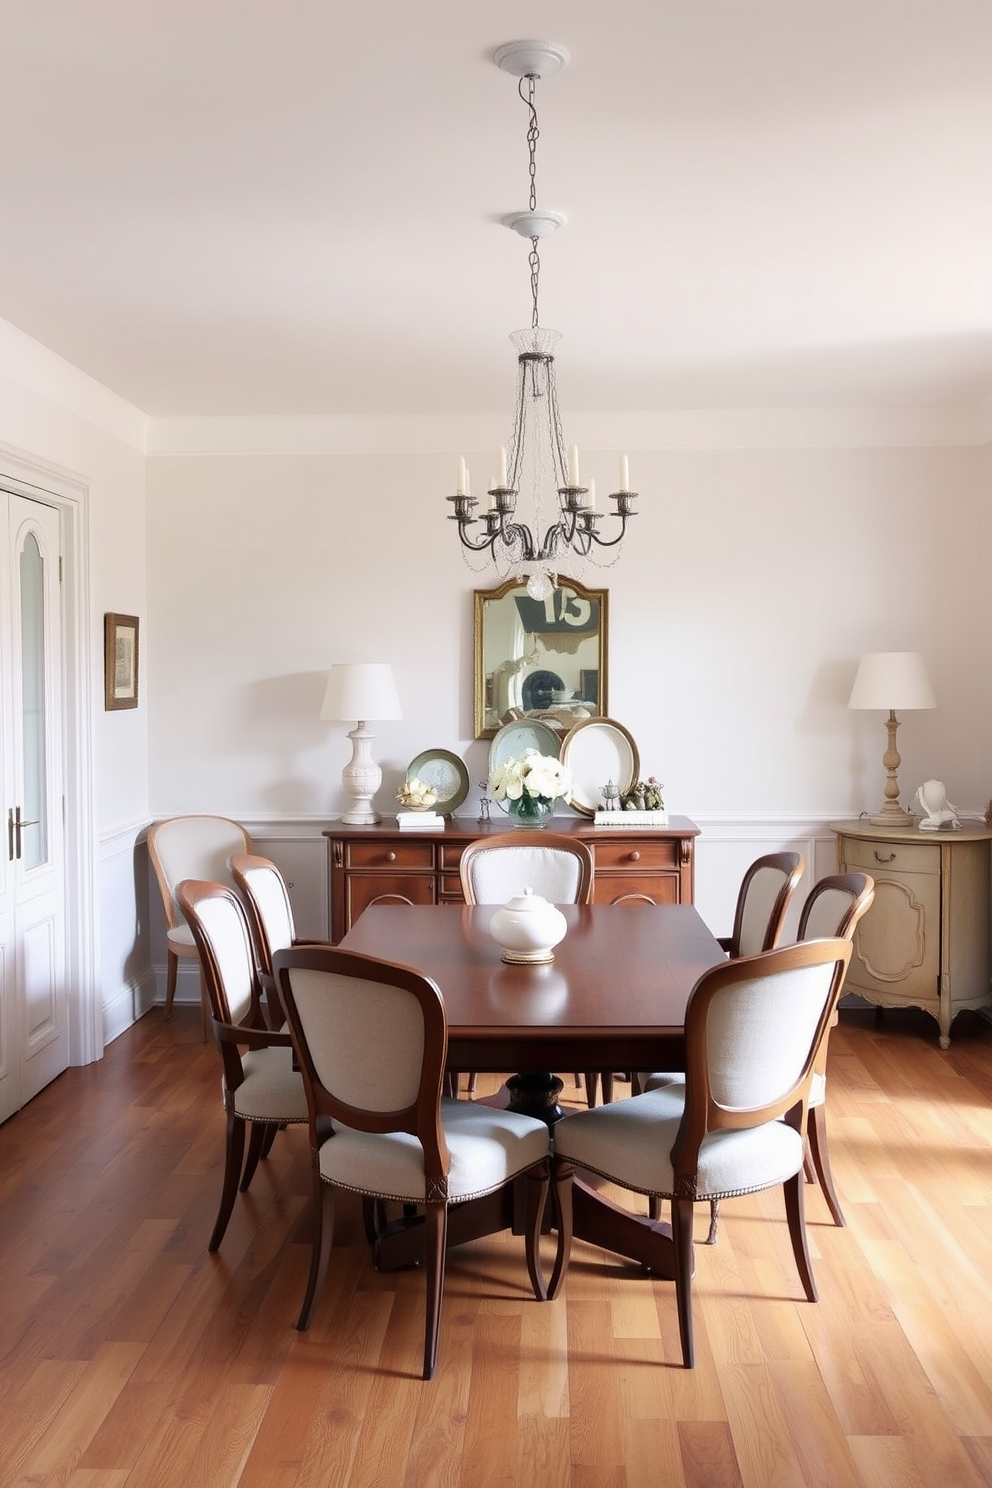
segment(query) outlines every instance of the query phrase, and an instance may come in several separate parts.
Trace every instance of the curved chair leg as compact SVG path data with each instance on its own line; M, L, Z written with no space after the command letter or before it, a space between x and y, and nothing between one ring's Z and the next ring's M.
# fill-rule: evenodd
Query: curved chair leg
M530 1169L526 1174L525 1251L528 1273L536 1298L541 1301L547 1300L548 1296L540 1261L540 1240L550 1181L549 1160L545 1159L538 1167Z
M263 1160L268 1157L274 1142L275 1137L280 1129L284 1129L285 1123L271 1122L265 1124L265 1134L260 1155Z
M716 1244L718 1232L719 1210L719 1200L714 1198L710 1200L710 1223L706 1239L704 1244L711 1245Z
M827 1143L825 1106L821 1105L809 1108L807 1129L809 1156L834 1222L838 1227L844 1227L846 1223L833 1182Z
M575 1084L581 1087L584 1083L588 1108L594 1108L597 1102L598 1081L599 1077L597 1072L586 1072L583 1078L577 1074ZM604 1078L604 1100L605 1098L605 1076Z
M804 1189L803 1174L801 1170L786 1181L784 1187L788 1225L795 1259L807 1300L814 1303L819 1299L808 1252L804 1214Z
M568 1268L573 1231L573 1215L572 1192L574 1168L562 1159L554 1159L552 1167L554 1204L558 1238L555 1259L550 1282L547 1289L547 1298L552 1301L557 1295Z
M426 1204L426 1234L425 1257L427 1274L426 1279L426 1308L423 1377L427 1381L434 1377L437 1359L446 1252L447 1218L447 1203Z
M164 1017L165 1021L171 1019L177 983L178 969L178 956L169 948L167 954L167 979Z
M313 1235L310 1272L302 1308L296 1325L298 1331L306 1331L310 1326L315 1301L325 1279L333 1241L334 1194L333 1187L322 1180L318 1169L315 1165L312 1172L313 1188L312 1215Z
M648 1195L648 1214L652 1221L658 1221L661 1219L662 1207L662 1201L660 1197L656 1195Z
M256 1121L249 1123L249 1132L246 1158L239 1188L242 1193L247 1192L261 1156L270 1124Z
M693 1200L673 1197L671 1201L671 1211L674 1252L675 1283L678 1316L684 1368L690 1369L694 1367L694 1350L691 1288L693 1265L692 1229L693 1225Z
M208 1245L208 1250L213 1253L218 1249L230 1219L237 1193L244 1155L245 1137L245 1122L232 1112L227 1111L225 1167L220 1204L212 1233Z

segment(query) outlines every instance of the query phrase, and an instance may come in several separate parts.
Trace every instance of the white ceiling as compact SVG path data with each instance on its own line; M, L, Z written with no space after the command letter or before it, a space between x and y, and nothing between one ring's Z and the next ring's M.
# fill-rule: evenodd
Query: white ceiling
M499 224L501 214L527 205L526 113L513 80L490 61L494 47L517 36L555 40L571 51L569 67L539 84L538 200L570 220L542 249L541 320L563 332L558 361L562 405L581 410L973 402L992 395L992 7L987 0L511 0L489 5L441 0L0 0L0 213L0 315L151 415L473 413L509 404L514 356L506 335L531 320L527 244Z

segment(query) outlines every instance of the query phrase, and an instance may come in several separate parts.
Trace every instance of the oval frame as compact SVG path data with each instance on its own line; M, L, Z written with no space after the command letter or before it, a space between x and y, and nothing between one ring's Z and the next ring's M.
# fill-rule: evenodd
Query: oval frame
M614 781L620 795L627 794L639 777L640 764L637 747L632 735L623 725L609 718L590 718L575 725L562 742L560 759L572 774L572 795L568 804L582 815L593 817L597 810L603 809L602 788L610 778ZM602 778L592 779L594 773Z

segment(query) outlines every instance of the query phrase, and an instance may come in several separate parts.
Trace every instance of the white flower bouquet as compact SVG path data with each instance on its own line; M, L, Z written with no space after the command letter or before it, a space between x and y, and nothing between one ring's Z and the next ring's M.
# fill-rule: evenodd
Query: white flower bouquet
M497 765L490 778L490 787L497 802L506 804L505 809L522 820L528 817L537 818L549 812L556 799L570 796L572 789L571 773L557 758L540 755L536 749L527 749L522 759L511 756Z

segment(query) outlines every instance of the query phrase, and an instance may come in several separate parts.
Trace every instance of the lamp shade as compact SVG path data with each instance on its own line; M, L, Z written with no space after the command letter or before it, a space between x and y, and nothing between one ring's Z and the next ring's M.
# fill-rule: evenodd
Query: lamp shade
M350 663L333 665L330 671L320 713L321 720L391 721L402 719L402 713L391 666L380 663Z
M864 654L860 661L848 705L852 709L904 710L929 709L937 706L923 657L917 652L881 652Z

